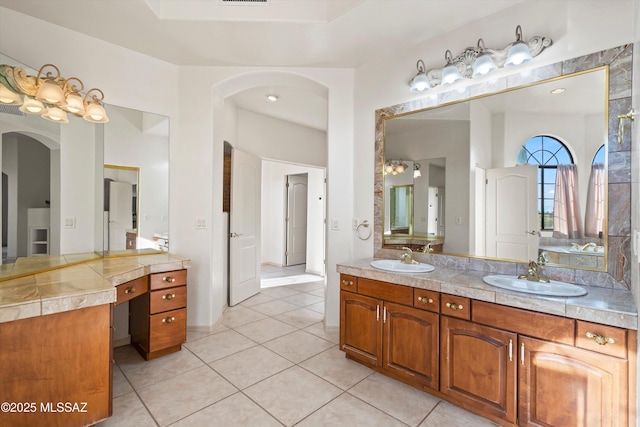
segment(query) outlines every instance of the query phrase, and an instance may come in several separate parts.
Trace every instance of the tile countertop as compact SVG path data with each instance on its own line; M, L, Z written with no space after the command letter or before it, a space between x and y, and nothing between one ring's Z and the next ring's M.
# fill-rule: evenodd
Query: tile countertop
M0 282L0 323L111 303L116 302L116 286L143 276L154 273L189 268L191 263L188 259L166 253L155 255L129 256L102 259Z
M587 295L579 297L549 297L506 290L494 287L483 282L483 277L490 273L472 270L459 270L437 266L434 271L427 273L396 273L380 270L370 266L371 258L337 265L337 272L396 284L431 290L498 304L614 326L635 330L638 330L638 314L631 291L579 285L588 291Z

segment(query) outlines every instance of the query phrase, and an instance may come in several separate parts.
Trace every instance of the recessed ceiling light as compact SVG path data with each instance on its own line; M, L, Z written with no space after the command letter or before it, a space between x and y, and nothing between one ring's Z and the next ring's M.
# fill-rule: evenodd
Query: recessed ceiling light
M551 94L559 94L564 92L567 90L564 88L557 88L550 91Z
M279 100L279 95L275 94L267 94L266 97L268 101L275 102Z

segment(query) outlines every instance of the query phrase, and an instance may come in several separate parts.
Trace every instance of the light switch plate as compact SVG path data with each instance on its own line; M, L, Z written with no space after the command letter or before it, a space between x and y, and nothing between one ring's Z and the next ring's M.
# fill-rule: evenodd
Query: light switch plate
M195 220L195 228L198 229L206 229L207 227L206 219L202 217L197 217Z
M64 228L67 229L74 229L76 226L76 218L74 217L65 217L64 222Z

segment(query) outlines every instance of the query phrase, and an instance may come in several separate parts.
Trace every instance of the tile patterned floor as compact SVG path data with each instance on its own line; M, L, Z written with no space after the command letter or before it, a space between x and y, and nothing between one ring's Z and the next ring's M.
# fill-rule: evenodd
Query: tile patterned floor
M447 426L482 427L494 424L427 394L381 375L361 365L346 359L338 347L338 331L325 331L322 325L324 285L322 281L265 289L259 294L224 312L223 318L212 333L190 333L182 351L146 363L130 345L115 349L116 365L114 369L114 416L97 425L101 427L118 426L202 426L247 427L294 426L307 427L330 426L399 426L406 427Z

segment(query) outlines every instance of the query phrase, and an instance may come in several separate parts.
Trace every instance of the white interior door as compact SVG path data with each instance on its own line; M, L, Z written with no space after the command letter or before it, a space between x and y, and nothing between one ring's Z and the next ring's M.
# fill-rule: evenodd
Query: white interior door
M428 187L428 198L427 221L428 223L427 228L428 234L433 235L438 234L438 218L439 210L438 191L438 187Z
M306 263L307 231L307 209L308 177L305 173L304 175L287 175L287 209L286 222L287 246L285 252L286 266L298 265Z
M486 256L506 259L527 260L537 260L539 235L537 200L537 165L522 165L521 166L487 170L486 215Z
M132 228L133 224L132 203L132 184L127 182L122 182L114 181L110 183L109 198L109 250L126 250L126 231Z
M229 257L229 305L233 306L260 292L260 231L261 195L261 160L255 156L233 148L232 154L231 189Z

